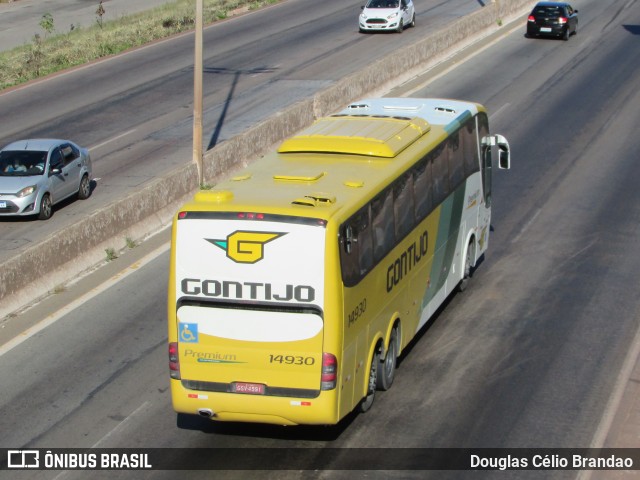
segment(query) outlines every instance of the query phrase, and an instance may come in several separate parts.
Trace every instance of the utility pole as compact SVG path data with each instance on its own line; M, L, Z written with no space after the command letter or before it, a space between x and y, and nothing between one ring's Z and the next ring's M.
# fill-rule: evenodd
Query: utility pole
M202 91L203 77L203 57L202 53L203 37L203 0L196 0L195 50L194 69L194 112L193 135L193 160L196 164L198 168L198 185L201 186L204 182L203 164L202 129L203 95Z

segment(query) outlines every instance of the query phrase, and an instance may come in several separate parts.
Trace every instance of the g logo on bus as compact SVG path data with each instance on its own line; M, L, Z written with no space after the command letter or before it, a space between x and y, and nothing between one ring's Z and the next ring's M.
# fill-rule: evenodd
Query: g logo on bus
M251 264L256 263L264 258L264 245L269 242L286 234L279 232L262 232L240 231L235 231L224 240L206 239L205 240L220 248L226 252L226 256L237 263L246 263Z

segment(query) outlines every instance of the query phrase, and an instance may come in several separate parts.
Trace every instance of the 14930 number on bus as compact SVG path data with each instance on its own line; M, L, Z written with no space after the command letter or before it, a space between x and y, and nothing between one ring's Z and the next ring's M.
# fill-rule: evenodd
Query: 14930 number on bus
M308 357L288 355L275 355L271 354L269 357L269 363L276 363L292 365L305 365L309 366L315 363L315 357Z

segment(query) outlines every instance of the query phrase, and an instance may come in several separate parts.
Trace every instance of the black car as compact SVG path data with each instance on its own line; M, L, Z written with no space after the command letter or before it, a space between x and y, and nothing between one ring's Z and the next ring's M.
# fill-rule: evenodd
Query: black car
M553 36L568 40L571 34L577 33L578 17L578 10L567 3L561 2L548 2L546 1L537 3L528 18L527 25L527 37L544 36Z

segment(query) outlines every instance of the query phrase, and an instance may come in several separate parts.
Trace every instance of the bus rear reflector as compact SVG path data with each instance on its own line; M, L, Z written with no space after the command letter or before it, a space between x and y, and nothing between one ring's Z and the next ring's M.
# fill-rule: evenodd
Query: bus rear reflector
M337 358L333 354L327 353L323 353L322 361L321 380L321 390L331 390L336 388L337 382L337 373L338 369Z
M237 214L238 219L264 220L264 214L262 213L245 212L241 212Z
M168 352L169 350L169 359L170 377L173 379L181 379L180 372L178 353L178 342L170 342Z

